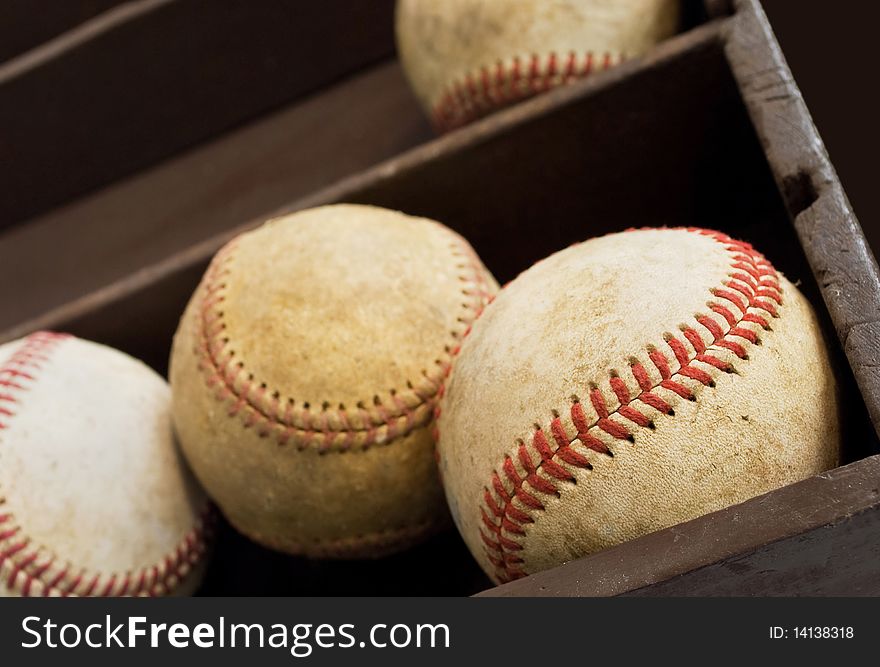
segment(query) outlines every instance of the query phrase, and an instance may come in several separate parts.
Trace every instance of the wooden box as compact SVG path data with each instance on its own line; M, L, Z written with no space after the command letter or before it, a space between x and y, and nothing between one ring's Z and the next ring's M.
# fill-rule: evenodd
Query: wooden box
M29 272L33 282L2 296L15 314L0 339L9 340L38 328L60 329L121 348L165 372L172 334L185 304L213 253L231 236L275 213L339 201L371 203L435 218L464 233L502 284L546 254L588 237L634 226L689 225L712 227L752 242L810 297L820 316L846 388L846 466L747 502L493 589L455 533L446 533L400 556L366 562L312 562L272 553L251 544L224 525L203 593L268 595L415 594L557 595L880 594L880 459L875 424L880 424L880 375L877 371L880 295L878 269L757 0L714 2L688 4L688 28L641 58L507 110L433 141L394 62L381 64L263 119L5 234L0 243L0 278ZM54 271L29 265L43 242L72 244L85 278L63 261ZM150 236L170 226L177 230L158 243ZM356 132L349 124L353 104L360 105ZM107 222L131 216L125 232ZM410 146L416 146L374 166L364 167ZM305 162L290 154L294 147L306 151ZM287 129L302 143L290 144Z

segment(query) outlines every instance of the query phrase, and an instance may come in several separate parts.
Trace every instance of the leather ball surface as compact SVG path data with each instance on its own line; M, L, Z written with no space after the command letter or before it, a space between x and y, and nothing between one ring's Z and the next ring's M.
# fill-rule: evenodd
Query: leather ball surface
M235 239L215 257L182 318L170 358L174 419L185 453L199 479L233 525L251 539L280 551L317 557L371 557L402 549L430 534L448 518L436 466L432 437L435 402L455 346L497 286L465 240L440 223L374 207L336 204L275 219Z
M416 95L438 129L447 131L514 102L591 75L629 58L640 56L654 44L674 33L679 23L679 0L440 0L398 0L396 15L396 37L401 61Z
M0 346L0 596L158 596L191 594L202 580L212 521L207 499L184 463L173 434L169 384L146 365L117 350L67 335L42 332Z
M815 313L801 293L756 250L721 233L695 229L651 229L612 234L565 249L534 265L506 286L475 323L462 346L445 389L438 422L441 471L454 518L468 546L487 573L499 583L524 576L741 501L834 467L838 461L840 442L839 392Z

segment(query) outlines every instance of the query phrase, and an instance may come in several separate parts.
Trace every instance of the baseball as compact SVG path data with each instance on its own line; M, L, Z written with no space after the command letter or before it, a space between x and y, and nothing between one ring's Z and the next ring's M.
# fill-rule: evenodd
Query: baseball
M719 232L696 229L651 229L612 234L570 247L534 265L509 284L485 310L462 345L438 408L439 456L447 497L460 532L485 571L499 583L515 579L724 507L832 468L837 464L840 441L837 387L815 314L801 293L751 246Z
M63 596L184 595L195 591L203 573L206 534L211 530L208 501L182 463L173 435L170 412L170 391L165 381L145 365L116 350L69 336L43 332L0 346L0 596Z
M186 310L176 335L171 360L174 420L185 452L197 475L232 524L251 539L278 550L315 557L364 557L393 552L418 541L448 520L433 451L433 415L439 389L458 343L497 285L464 239L439 223L375 207L336 204L275 219L233 240L216 256Z
M396 35L400 59L418 99L439 130L448 130L467 123L494 110L560 85L582 78L644 52L651 46L674 33L679 23L679 0L445 0L438 2L423 0L398 0L396 15Z

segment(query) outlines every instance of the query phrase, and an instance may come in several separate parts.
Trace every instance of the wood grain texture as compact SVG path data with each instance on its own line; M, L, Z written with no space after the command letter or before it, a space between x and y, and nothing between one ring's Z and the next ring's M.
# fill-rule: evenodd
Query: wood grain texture
M639 596L778 595L880 595L880 469L880 456L873 456L737 505L614 547L591 556L481 593L485 596L606 596L626 594Z
M28 320L120 280L218 233L272 213L276 209L341 178L367 168L430 137L430 131L396 64L390 63L372 69L280 111L88 197L79 200L0 235L0 329Z
M818 283L828 310L871 415L875 428L880 429L880 384L878 344L880 337L880 274L878 267L806 106L757 0L738 0L736 16L726 28L725 50L757 134L763 144L771 170L776 180Z
M58 50L17 67L8 62L0 68L0 174L5 190L0 202L1 229L145 167L256 116L385 59L393 54L392 1L326 0L320 4L290 0L225 0L175 0L149 3L150 11L136 12ZM109 11L121 11L139 3L129 2Z
M165 284L179 275L185 291L194 289L197 280L187 280L231 237L262 222L267 216L336 201L371 203L438 218L465 233L492 262L494 273L505 281L547 253L586 236L632 224L661 224L667 220L698 220L710 211L734 222L748 220L742 208L775 213L778 199L763 171L735 174L738 163L762 158L736 99L736 89L726 72L719 42L720 22L693 30L658 47L650 56L533 100L358 172L325 187L311 172L328 168L341 178L334 163L340 151L362 151L378 138L399 136L398 145L426 136L427 127L396 65L378 69L358 95L342 89L329 107L318 99L304 103L312 111L288 110L294 126L306 117L296 134L271 118L113 188L6 235L0 249L0 293L6 306L4 341L36 328L70 328L83 319L116 327L112 311L147 292L167 293L170 318L153 311L145 317L152 322L171 320L171 329L157 339L142 335L143 343L168 345L179 310ZM700 167L713 145L736 155L713 174ZM728 193L728 175L737 186L756 193L747 200ZM620 145L640 146L645 158L631 161L619 149ZM352 122L356 128L350 142L339 134ZM112 235L108 233L107 217L120 221ZM626 129L615 121L623 113L631 117ZM645 98L656 98L663 108L645 106ZM310 141L316 142L311 156L302 159ZM153 310L162 308L161 298L148 301ZM336 114L334 124L322 124L330 114ZM378 106L367 114L365 100ZM512 159L526 150L530 159ZM184 248L167 256L169 247Z

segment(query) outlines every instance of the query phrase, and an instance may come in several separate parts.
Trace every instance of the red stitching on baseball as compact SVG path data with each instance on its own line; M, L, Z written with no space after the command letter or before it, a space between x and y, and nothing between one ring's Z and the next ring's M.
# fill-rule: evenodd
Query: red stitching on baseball
M445 228L438 227L450 236L450 246L464 300L456 323L460 330L450 331L451 338L431 368L423 371L418 381L407 380L405 389L390 389L384 402L377 394L368 401L359 401L353 410L341 405L336 410L326 401L315 411L308 402L298 403L291 397L283 397L256 379L244 367L227 335L223 306L230 263L234 256L235 241L229 243L215 257L205 275L195 353L209 388L215 389L215 399L226 405L229 416L238 416L246 428L256 428L262 437L274 436L280 446L292 441L299 450L314 446L321 453L365 450L375 444L386 444L430 423L435 417L440 388L463 338L469 333L471 323L478 317L489 297L487 277L475 253L463 239Z
M689 327L683 327L682 331L685 337L697 353L702 353L706 347L700 335L693 329ZM687 358L688 353L683 346L680 349L684 350L684 358ZM681 342L676 341L677 345L681 345ZM675 340L674 338L670 340Z
M449 85L435 104L432 113L433 124L440 131L448 131L464 125L496 109L528 98L548 90L588 77L598 68L606 69L624 60L624 54L601 53L596 56L591 52L587 52L579 59L576 52L572 51L566 55L564 68L558 68L559 55L554 52L546 53L543 58L534 53L529 59L527 69L523 73L522 58L518 56L506 63L499 61L492 65L484 65L474 72L469 72Z
M213 510L208 505L192 529L175 548L175 554L182 556L163 569L160 577L155 565L138 572L94 574L87 586L81 587L86 575L81 572L72 577L70 564L56 565L56 556L49 553L47 548L32 544L29 538L21 536L23 528L17 524L13 512L0 513L0 525L9 525L0 532L0 578L9 590L23 596L38 595L70 595L89 596L99 587L102 596L143 595L156 595L173 591L206 550L206 541L213 529L215 517ZM4 389L4 403L15 405L21 404L23 396L38 379L38 374L58 344L67 339L69 335L47 332L37 332L25 338L17 350L0 365L0 384ZM16 414L13 409L0 413L0 431L8 428ZM149 570L157 573L148 583L143 573ZM0 508L6 503L6 498L0 496ZM32 369L30 374L20 371L26 367Z
M716 288L709 291L711 295L736 306L739 316L718 302L709 302L709 307L720 319L699 313L693 320L705 333L684 324L680 329L690 348L678 337L667 333L664 338L679 369L673 372L668 355L650 345L646 351L660 378L659 382L654 381L640 362L630 363L630 370L640 390L633 393L617 373L610 373L607 382L609 393L617 398L619 405L611 411L601 388L593 384L589 390L590 404L597 415L591 422L577 396L572 398L570 415L577 434L567 434L556 412L550 423L551 439L546 438L544 426L536 425L530 444L538 459L535 464L527 444L520 443L516 457L526 474L520 475L513 457L506 455L501 465L508 485L493 471L490 483L483 489L480 532L486 557L495 568L496 577L503 583L526 575L521 542L527 532L525 526L536 521L535 513L545 508L538 495L560 495L558 483L576 481L572 469L592 470L587 451L613 455L609 444L623 440L634 442L633 432L617 419L623 418L641 428L653 428L654 424L648 415L633 404L639 402L661 414L674 416L673 407L656 391L665 390L686 400L696 400L696 395L683 381L691 380L702 386L714 386L713 372L735 373L733 365L716 355L725 349L743 360L749 355L741 340L751 344L760 344L757 333L742 326L748 322L769 330L768 318L752 311L761 309L771 317L778 317L777 305L782 304L782 293L777 274L770 263L747 243L736 241L724 233L687 227L689 232L706 236L720 243L731 256L731 272L722 284L730 289ZM711 344L704 341L704 334L712 338ZM731 289L747 298L744 302ZM524 492L525 484L535 493ZM574 447L583 448L583 454Z

